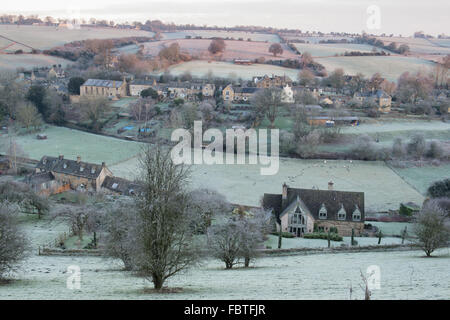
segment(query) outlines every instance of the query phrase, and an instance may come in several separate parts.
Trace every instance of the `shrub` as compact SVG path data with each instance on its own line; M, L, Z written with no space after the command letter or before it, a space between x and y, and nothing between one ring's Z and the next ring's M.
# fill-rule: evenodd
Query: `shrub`
M436 181L428 188L427 193L429 196L433 198L450 197L450 179L443 179L445 180Z
M412 216L414 212L414 210L412 208L408 207L403 204L400 204L399 213L400 215L407 216Z
M283 238L294 238L294 235L292 233L286 232L282 232L281 234ZM270 234L277 236L279 236L279 232L273 232Z
M307 239L322 239L327 240L328 238L328 233L322 232L312 232L314 233L309 233L304 235L304 238ZM333 241L343 241L343 237L338 235L337 233L331 233L330 231L330 240Z

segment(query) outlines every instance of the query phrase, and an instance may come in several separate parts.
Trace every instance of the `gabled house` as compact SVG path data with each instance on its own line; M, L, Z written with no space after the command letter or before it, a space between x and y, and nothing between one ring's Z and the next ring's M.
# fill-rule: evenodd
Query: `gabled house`
M47 77L51 79L58 78L64 78L66 77L64 69L59 64L58 66L54 65L55 66L52 66L48 72Z
M283 87L282 92L282 102L285 103L294 103L294 93L291 86L287 85Z
M364 202L364 192L359 192L337 191L333 189L333 183L330 181L328 190L290 188L284 183L282 189L282 194L264 194L263 205L264 209L272 209L278 224L283 232L288 232L298 237L317 231L327 232L332 228L336 228L340 236L350 236L354 230L355 235L362 235L364 228L365 213Z
M362 104L362 103L366 103L372 101L376 103L378 107L378 110L382 112L390 112L391 108L392 100L391 96L387 94L384 90L376 90L378 91L364 92L356 92L353 97L355 100Z
M232 85L230 84L229 83L222 91L222 97L225 102L230 102L234 101L234 90Z
M214 95L215 89L215 85L213 84L207 83L202 86L202 96L205 97L213 97Z
M64 156L61 155L58 157L43 156L35 168L35 173L29 179L29 183L35 187L36 191L43 193L53 194L65 191L69 189L83 191L100 191L105 178L112 175L111 171L107 168L105 163L98 165L81 161L81 156L74 160L64 159Z

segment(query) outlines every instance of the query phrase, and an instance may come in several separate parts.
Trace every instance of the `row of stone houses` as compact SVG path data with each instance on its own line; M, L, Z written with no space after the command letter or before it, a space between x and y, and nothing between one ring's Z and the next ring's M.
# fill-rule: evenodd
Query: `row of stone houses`
M197 81L174 82L157 84L156 80L151 81L147 80L134 80L129 84L130 92L130 96L140 96L141 92L144 90L151 88L158 92L160 96L166 97L174 99L174 98L191 99L201 94L204 97L213 97L215 90L215 86L214 84Z
M132 195L140 192L141 188L139 184L122 178L114 177L112 173L103 162L101 165L81 161L81 156L75 160L65 159L63 155L58 156L60 157L43 156L36 166L35 171L32 175L28 177L28 182L35 192L46 195L56 194L70 190L100 192L102 192L125 195Z

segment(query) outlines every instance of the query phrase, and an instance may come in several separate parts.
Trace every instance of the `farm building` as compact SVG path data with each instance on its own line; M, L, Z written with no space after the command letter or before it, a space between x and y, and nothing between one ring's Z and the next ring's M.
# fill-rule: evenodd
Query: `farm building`
M100 165L90 163L82 162L81 157L77 157L77 160L72 160L64 159L62 155L58 157L43 156L35 168L35 173L29 177L29 183L34 187L36 191L45 194L53 194L62 192L70 189L84 191L99 191L106 177L112 175L111 171L106 166L104 162Z
M251 65L253 64L252 60L248 59L235 59L234 62L234 64L245 65Z
M88 79L80 88L80 95L90 97L106 97L115 100L125 96L127 96L127 86L125 81L108 80L92 79Z
M330 181L328 190L304 189L290 188L284 183L282 189L282 194L264 194L263 203L264 208L273 210L278 224L283 232L288 232L298 237L317 231L322 231L327 232L332 228L336 228L339 235L344 236L350 236L353 229L356 235L361 235L364 229L365 212L364 209L364 192L358 192L337 191L333 190L333 183Z
M332 117L328 116L313 116L308 118L308 123L311 125L350 125L352 126L359 125L359 121L360 121L359 117L353 116Z

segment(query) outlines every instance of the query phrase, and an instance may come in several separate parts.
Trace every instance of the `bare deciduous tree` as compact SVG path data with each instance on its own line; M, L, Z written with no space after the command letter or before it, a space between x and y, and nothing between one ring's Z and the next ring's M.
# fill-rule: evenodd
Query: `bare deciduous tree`
M133 268L132 252L133 248L133 241L130 234L136 224L136 209L133 203L127 202L125 203L119 203L115 206L112 209L105 217L104 229L107 233L104 243L105 243L105 255L109 257L121 259L124 264L125 270L132 270Z
M272 128L274 128L274 123L279 113L280 109L283 105L282 100L282 90L278 88L265 88L254 95L252 99L252 105L254 106L255 118L256 119L254 125L257 126L264 116L267 117L270 122Z
M65 220L71 227L72 234L78 237L81 242L85 232L94 232L99 229L103 213L101 209L93 205L68 205L61 207L53 213L54 218L59 217Z
M137 214L137 222L133 232L134 249L132 253L133 263L140 274L145 278L152 281L155 289L160 290L167 279L197 263L199 258L199 252L198 239L194 237L195 224L199 219L196 213L188 210L190 198L189 194L185 189L188 173L187 169L183 166L174 164L169 153L158 148L154 149L148 148L143 154L141 161L142 177L140 182L143 187L142 195L136 196Z
M235 265L239 263L242 257L244 260L244 266L248 267L252 259L256 257L263 244L266 235L270 230L270 213L263 210L258 210L251 212L246 211L242 208L237 208L234 212L232 216L224 215L219 218L220 222L212 225L208 230L208 246L212 255L225 263L226 269L230 269Z
M425 203L421 211L416 218L414 226L414 233L416 237L416 242L425 253L428 258L436 249L447 246L450 239L450 234L449 217L443 208L434 200L430 200Z
M15 215L15 213L18 209L8 202L1 202L0 205L0 279L15 268L18 262L20 262L26 255L28 241L25 236L19 228Z

